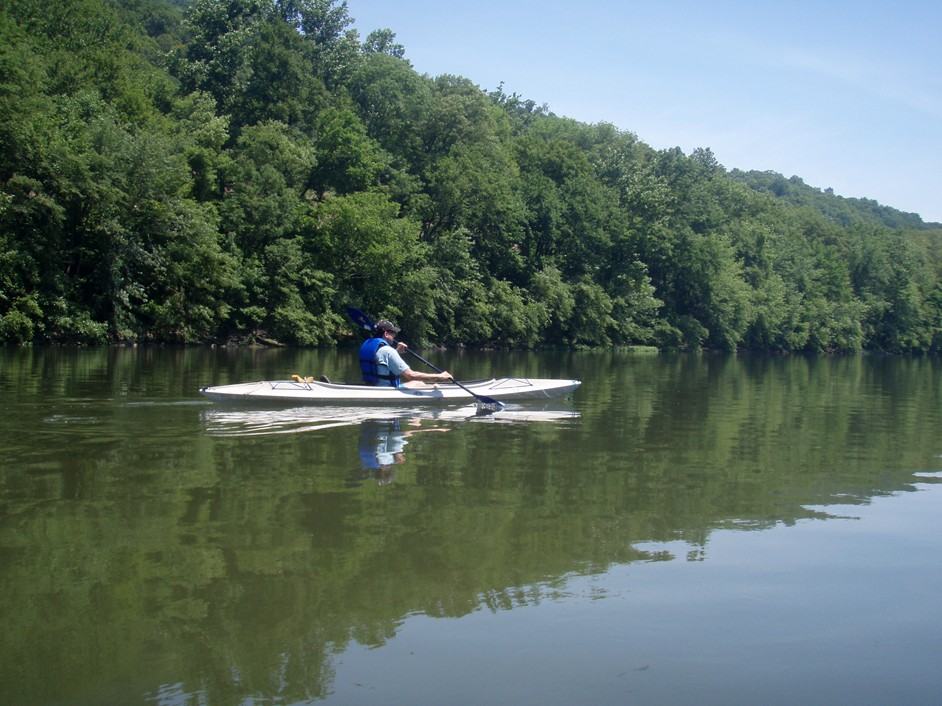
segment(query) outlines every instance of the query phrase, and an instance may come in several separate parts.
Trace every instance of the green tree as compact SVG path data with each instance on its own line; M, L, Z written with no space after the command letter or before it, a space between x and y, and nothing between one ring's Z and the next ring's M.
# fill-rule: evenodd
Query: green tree
M382 53L398 59L403 59L405 52L404 46L394 41L396 36L389 28L372 31L368 36L362 47L364 53Z
M313 73L332 91L338 90L346 84L359 62L360 45L357 31L349 28L353 21L349 14L346 0L276 0L278 9L282 17L297 30L307 44L306 54Z
M248 127L238 140L230 167L224 177L225 196L220 206L220 227L240 259L244 283L243 297L238 303L237 328L247 331L261 332L273 328L273 308L282 304L273 302L270 292L273 286L272 276L278 276L281 268L296 266L294 259L284 262L278 259L284 251L281 241L294 239L299 235L302 217L307 207L304 197L305 187L315 163L314 145L282 123L272 122ZM280 294L275 302L294 301L287 289L305 279L299 274L291 273L278 284Z
M327 92L322 82L312 74L305 56L304 41L293 28L277 17L255 23L250 45L245 47L240 81L232 90L227 109L236 133L243 127L269 121L276 121L308 131L312 128L315 116L320 108L328 102Z
M334 274L339 301L331 302L336 305L359 301L359 308L392 318L399 318L403 312L395 307L400 300L398 289L413 270L422 268L426 254L420 242L417 224L399 217L399 206L380 193L360 192L343 196L329 196L313 205L305 216L302 228L305 250L310 252L317 269Z
M388 152L411 164L421 150L421 137L416 128L424 118L432 97L432 81L416 73L407 62L384 53L370 52L363 56L349 82L349 91L367 131L367 135L374 139Z
M185 26L190 34L190 40L175 59L174 69L187 91L201 90L213 95L221 112L229 112L240 85L250 75L249 56L260 23L270 16L273 8L269 0L194 0L188 9Z
M321 195L329 191L344 194L368 190L378 184L380 176L386 172L386 161L380 148L366 134L366 130L356 115L349 110L329 108L319 116L316 129L317 162L311 173L309 185Z

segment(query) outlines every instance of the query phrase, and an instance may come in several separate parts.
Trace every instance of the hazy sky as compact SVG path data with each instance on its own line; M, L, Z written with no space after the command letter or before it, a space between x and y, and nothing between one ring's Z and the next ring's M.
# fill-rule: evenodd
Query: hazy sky
M488 92L504 83L504 91L548 106L553 113L587 123L608 122L657 149L679 146L687 155L696 147L708 147L727 169L768 170L802 178L806 184L850 197L864 197L942 223L942 3L937 0L777 2L662 0L481 0L461 2L446 0L348 0L348 11L363 40L373 29L390 28L417 72L430 75L453 74L468 78Z

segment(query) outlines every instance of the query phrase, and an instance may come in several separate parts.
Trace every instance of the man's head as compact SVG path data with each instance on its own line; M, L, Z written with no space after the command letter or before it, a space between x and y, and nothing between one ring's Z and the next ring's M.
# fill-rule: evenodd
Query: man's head
M382 319L375 324L375 329L378 335L383 336L388 333L392 334L393 338L400 330L400 328L396 326L391 322L385 319Z

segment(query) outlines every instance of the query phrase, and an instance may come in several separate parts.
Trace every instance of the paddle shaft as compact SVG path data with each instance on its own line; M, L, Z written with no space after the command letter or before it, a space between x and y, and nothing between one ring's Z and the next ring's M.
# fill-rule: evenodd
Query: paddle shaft
M502 402L490 397L479 395L474 392L453 377L450 377L451 381L460 388L467 392L475 398L484 404L503 408L505 406ZM444 371L407 347L406 350L423 363L440 373Z
M444 372L442 369L425 359L421 356L413 351L412 349L407 347L407 351L416 358L423 363L434 370L440 373ZM454 378L451 379L454 381ZM456 380L456 384L458 384Z

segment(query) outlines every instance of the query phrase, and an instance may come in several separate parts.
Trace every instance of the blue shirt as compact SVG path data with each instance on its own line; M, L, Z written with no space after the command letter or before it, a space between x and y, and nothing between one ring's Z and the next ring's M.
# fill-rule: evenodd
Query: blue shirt
M386 345L379 348L375 356L379 375L390 374L397 377L409 368L394 346ZM386 379L380 378L377 386L392 386L392 381Z

